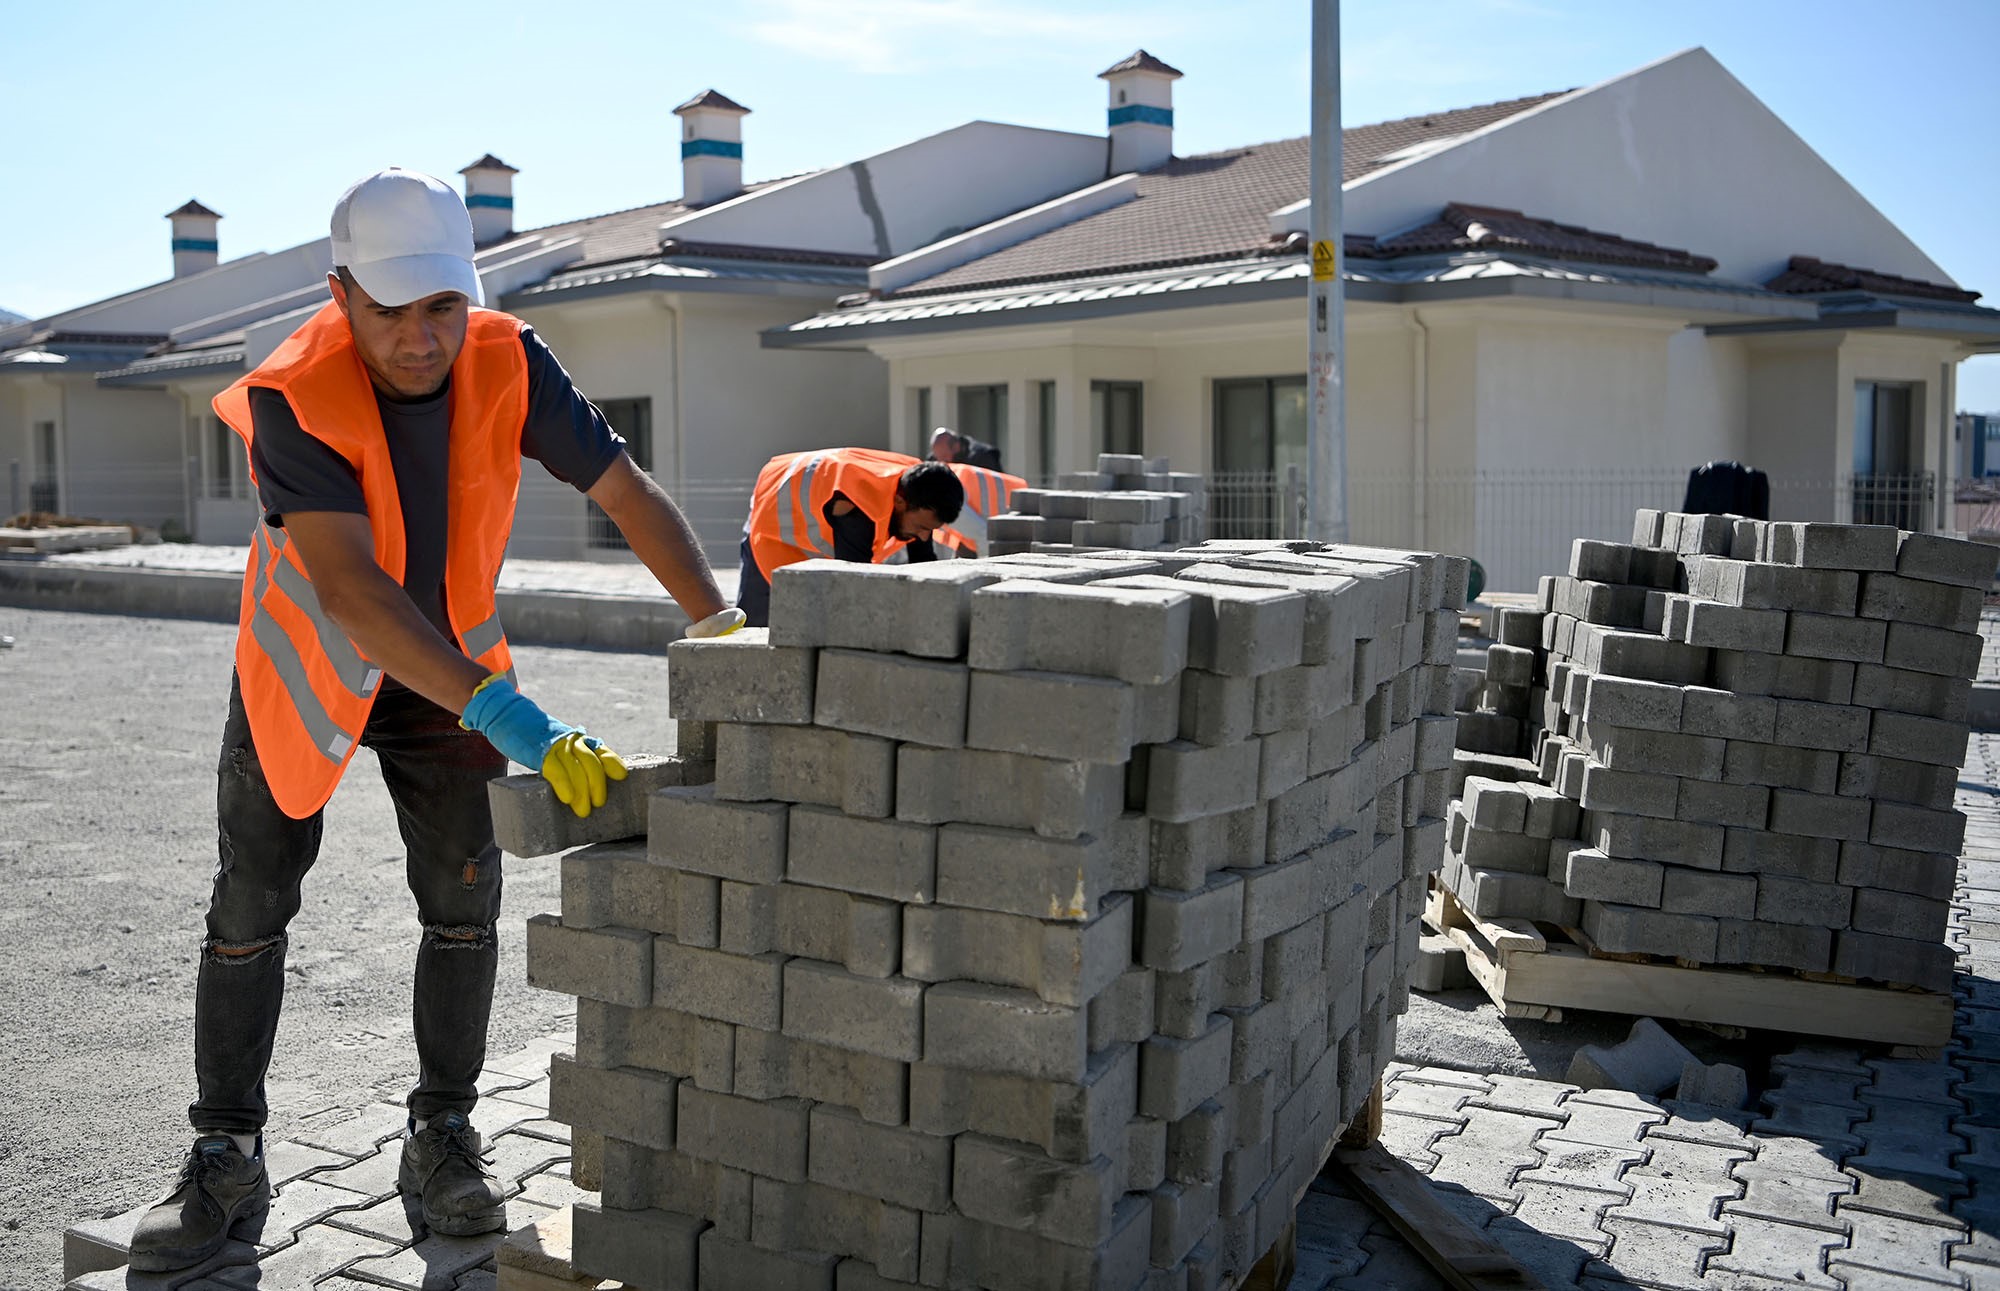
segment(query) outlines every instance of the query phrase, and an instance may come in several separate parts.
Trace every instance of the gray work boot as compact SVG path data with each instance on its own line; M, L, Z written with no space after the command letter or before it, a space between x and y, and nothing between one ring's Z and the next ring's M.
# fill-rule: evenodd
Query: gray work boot
M131 1239L129 1265L133 1270L151 1272L169 1271L192 1267L214 1256L229 1239L236 1224L265 1215L269 1205L268 1179L262 1155L247 1159L227 1134L208 1134L197 1139L182 1166L173 1191L142 1217Z
M503 1190L485 1166L480 1136L463 1114L452 1110L430 1118L425 1129L413 1133L404 1144L398 1180L401 1193L420 1198L425 1223L433 1232L460 1237L498 1230L505 1225Z

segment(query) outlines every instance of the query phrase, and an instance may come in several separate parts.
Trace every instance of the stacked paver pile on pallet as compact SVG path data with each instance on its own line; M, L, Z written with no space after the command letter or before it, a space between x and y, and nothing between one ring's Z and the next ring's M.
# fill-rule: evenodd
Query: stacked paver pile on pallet
M562 914L529 921L529 980L579 997L577 1054L552 1069L551 1114L575 1127L582 1155L601 1139L601 1204L577 1209L573 1258L578 1271L643 1287L1207 1288L1228 1286L1280 1237L1336 1134L1363 1104L1392 1051L1427 878L1441 856L1452 737L1448 674L1466 562L1424 554L1235 543L1166 556L1020 557L896 567L807 562L773 579L772 629L670 648L671 705L696 753L713 752L714 783L653 791L647 837L574 851L564 861Z
M1710 964L1757 965L1949 990L1951 954L1943 942L1964 820L1952 800L1966 745L1970 680L1979 657L1978 612L1996 563L1995 548L1887 527L1755 521L1726 516L1640 511L1632 544L1577 541L1569 575L1542 580L1544 696L1533 781L1472 774L1452 810L1444 883L1468 912L1579 927L1599 949Z
M1166 458L1101 454L1095 471L1058 475L1055 489L1019 488L1011 495L1011 511L987 521L991 556L1033 551L1054 553L1112 550L1171 550L1203 541L1207 537L1206 482L1201 475L1169 472Z

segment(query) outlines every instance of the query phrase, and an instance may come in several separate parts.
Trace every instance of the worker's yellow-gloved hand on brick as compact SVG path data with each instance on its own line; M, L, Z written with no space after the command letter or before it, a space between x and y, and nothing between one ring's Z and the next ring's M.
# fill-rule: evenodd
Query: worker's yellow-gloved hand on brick
M746 621L746 613L739 608L729 607L690 625L685 634L688 638L701 639L720 637L732 633L742 627Z
M579 818L587 818L592 809L604 806L608 781L625 779L628 771L621 758L601 742L577 730L559 737L551 746L542 763L541 772L561 802L570 807Z

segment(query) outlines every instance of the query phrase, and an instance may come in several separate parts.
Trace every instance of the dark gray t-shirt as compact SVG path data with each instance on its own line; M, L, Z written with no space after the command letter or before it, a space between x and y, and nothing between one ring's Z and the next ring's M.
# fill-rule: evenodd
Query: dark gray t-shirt
M408 549L403 586L417 606L448 640L453 638L443 604L448 506L449 386L432 396L407 402L376 393L399 495ZM266 523L280 528L287 512L329 511L367 514L365 497L357 473L340 454L305 431L282 392L253 386L248 392L254 431L251 459ZM623 440L578 390L549 348L528 327L521 335L528 366L528 412L520 444L523 456L540 462L552 475L586 492L625 448Z

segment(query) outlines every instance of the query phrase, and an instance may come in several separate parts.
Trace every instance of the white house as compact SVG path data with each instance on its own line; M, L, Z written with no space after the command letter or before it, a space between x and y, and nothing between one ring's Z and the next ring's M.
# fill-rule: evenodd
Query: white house
M2000 344L2000 312L1982 308L1707 53L1696 48L1592 87L1347 130L1344 134L1347 461L1353 534L1368 541L1461 551L1483 560L1496 587L1524 587L1562 563L1571 536L1621 536L1636 505L1677 505L1691 466L1737 458L1770 474L1775 517L1887 520L1922 528L1949 524L1954 365ZM1001 444L1011 468L1034 476L1084 468L1100 450L1168 455L1178 469L1215 473L1223 527L1268 523L1268 474L1305 461L1307 139L1284 140L1191 157L1170 157L1172 68L1142 53L1108 70L1110 134L1145 133L1124 150L1134 171L871 269L869 295L771 333L765 343L790 350L865 349L888 362L890 444L916 452L928 425L945 420Z

